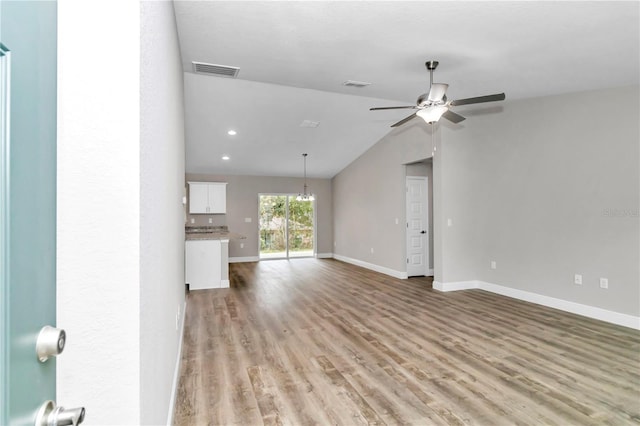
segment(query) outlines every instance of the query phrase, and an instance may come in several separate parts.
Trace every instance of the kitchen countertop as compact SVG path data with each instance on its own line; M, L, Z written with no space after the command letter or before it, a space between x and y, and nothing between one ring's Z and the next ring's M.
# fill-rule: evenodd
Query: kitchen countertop
M217 226L205 227L207 226L191 227L186 226L185 229L185 241L200 240L220 240L243 239L247 238L243 235L232 232L229 232L227 226Z

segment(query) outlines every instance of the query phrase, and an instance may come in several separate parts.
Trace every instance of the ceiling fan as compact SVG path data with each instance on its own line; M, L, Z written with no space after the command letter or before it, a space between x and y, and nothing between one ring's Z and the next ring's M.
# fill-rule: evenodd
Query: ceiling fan
M390 126L397 127L409 121L417 116L421 117L427 124L432 124L438 121L442 117L454 123L459 123L466 118L452 111L450 107L465 105L497 101L501 101L505 99L504 93L448 101L446 95L448 84L438 83L433 83L433 73L439 63L438 61L427 61L425 65L430 74L430 88L429 92L419 96L415 106L379 107L370 108L370 110L411 109L417 109L418 111Z

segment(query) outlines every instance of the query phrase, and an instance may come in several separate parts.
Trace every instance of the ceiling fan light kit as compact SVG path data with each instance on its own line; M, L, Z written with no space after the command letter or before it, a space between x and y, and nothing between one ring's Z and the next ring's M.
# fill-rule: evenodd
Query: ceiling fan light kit
M448 109L445 105L437 105L429 108L422 109L416 112L416 115L423 119L426 123L431 124L438 121L441 117Z
M430 74L430 85L429 92L419 96L415 106L383 107L370 108L370 110L409 109L418 109L415 113L391 125L391 127L397 127L409 121L417 116L421 118L428 124L434 124L442 117L454 123L459 123L466 118L450 110L450 107L488 102L501 101L506 98L504 93L447 101L446 92L449 85L442 83L433 83L433 73L440 62L431 60L424 63Z

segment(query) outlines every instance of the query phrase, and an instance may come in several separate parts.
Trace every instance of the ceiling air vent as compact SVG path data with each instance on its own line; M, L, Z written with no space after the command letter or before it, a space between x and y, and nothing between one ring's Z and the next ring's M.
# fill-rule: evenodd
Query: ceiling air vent
M203 63L193 61L193 69L195 73L211 75L235 78L239 72L239 67L234 67L222 65Z
M342 83L344 86L355 87L364 87L369 85L372 83L367 82L351 80L348 80Z

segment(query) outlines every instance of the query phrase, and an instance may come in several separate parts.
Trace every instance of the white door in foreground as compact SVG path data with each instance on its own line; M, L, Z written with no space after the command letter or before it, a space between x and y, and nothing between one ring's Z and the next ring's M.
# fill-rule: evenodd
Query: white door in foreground
M406 177L406 230L407 276L422 276L427 275L428 241L428 225L427 206L428 202L427 193L427 177Z

